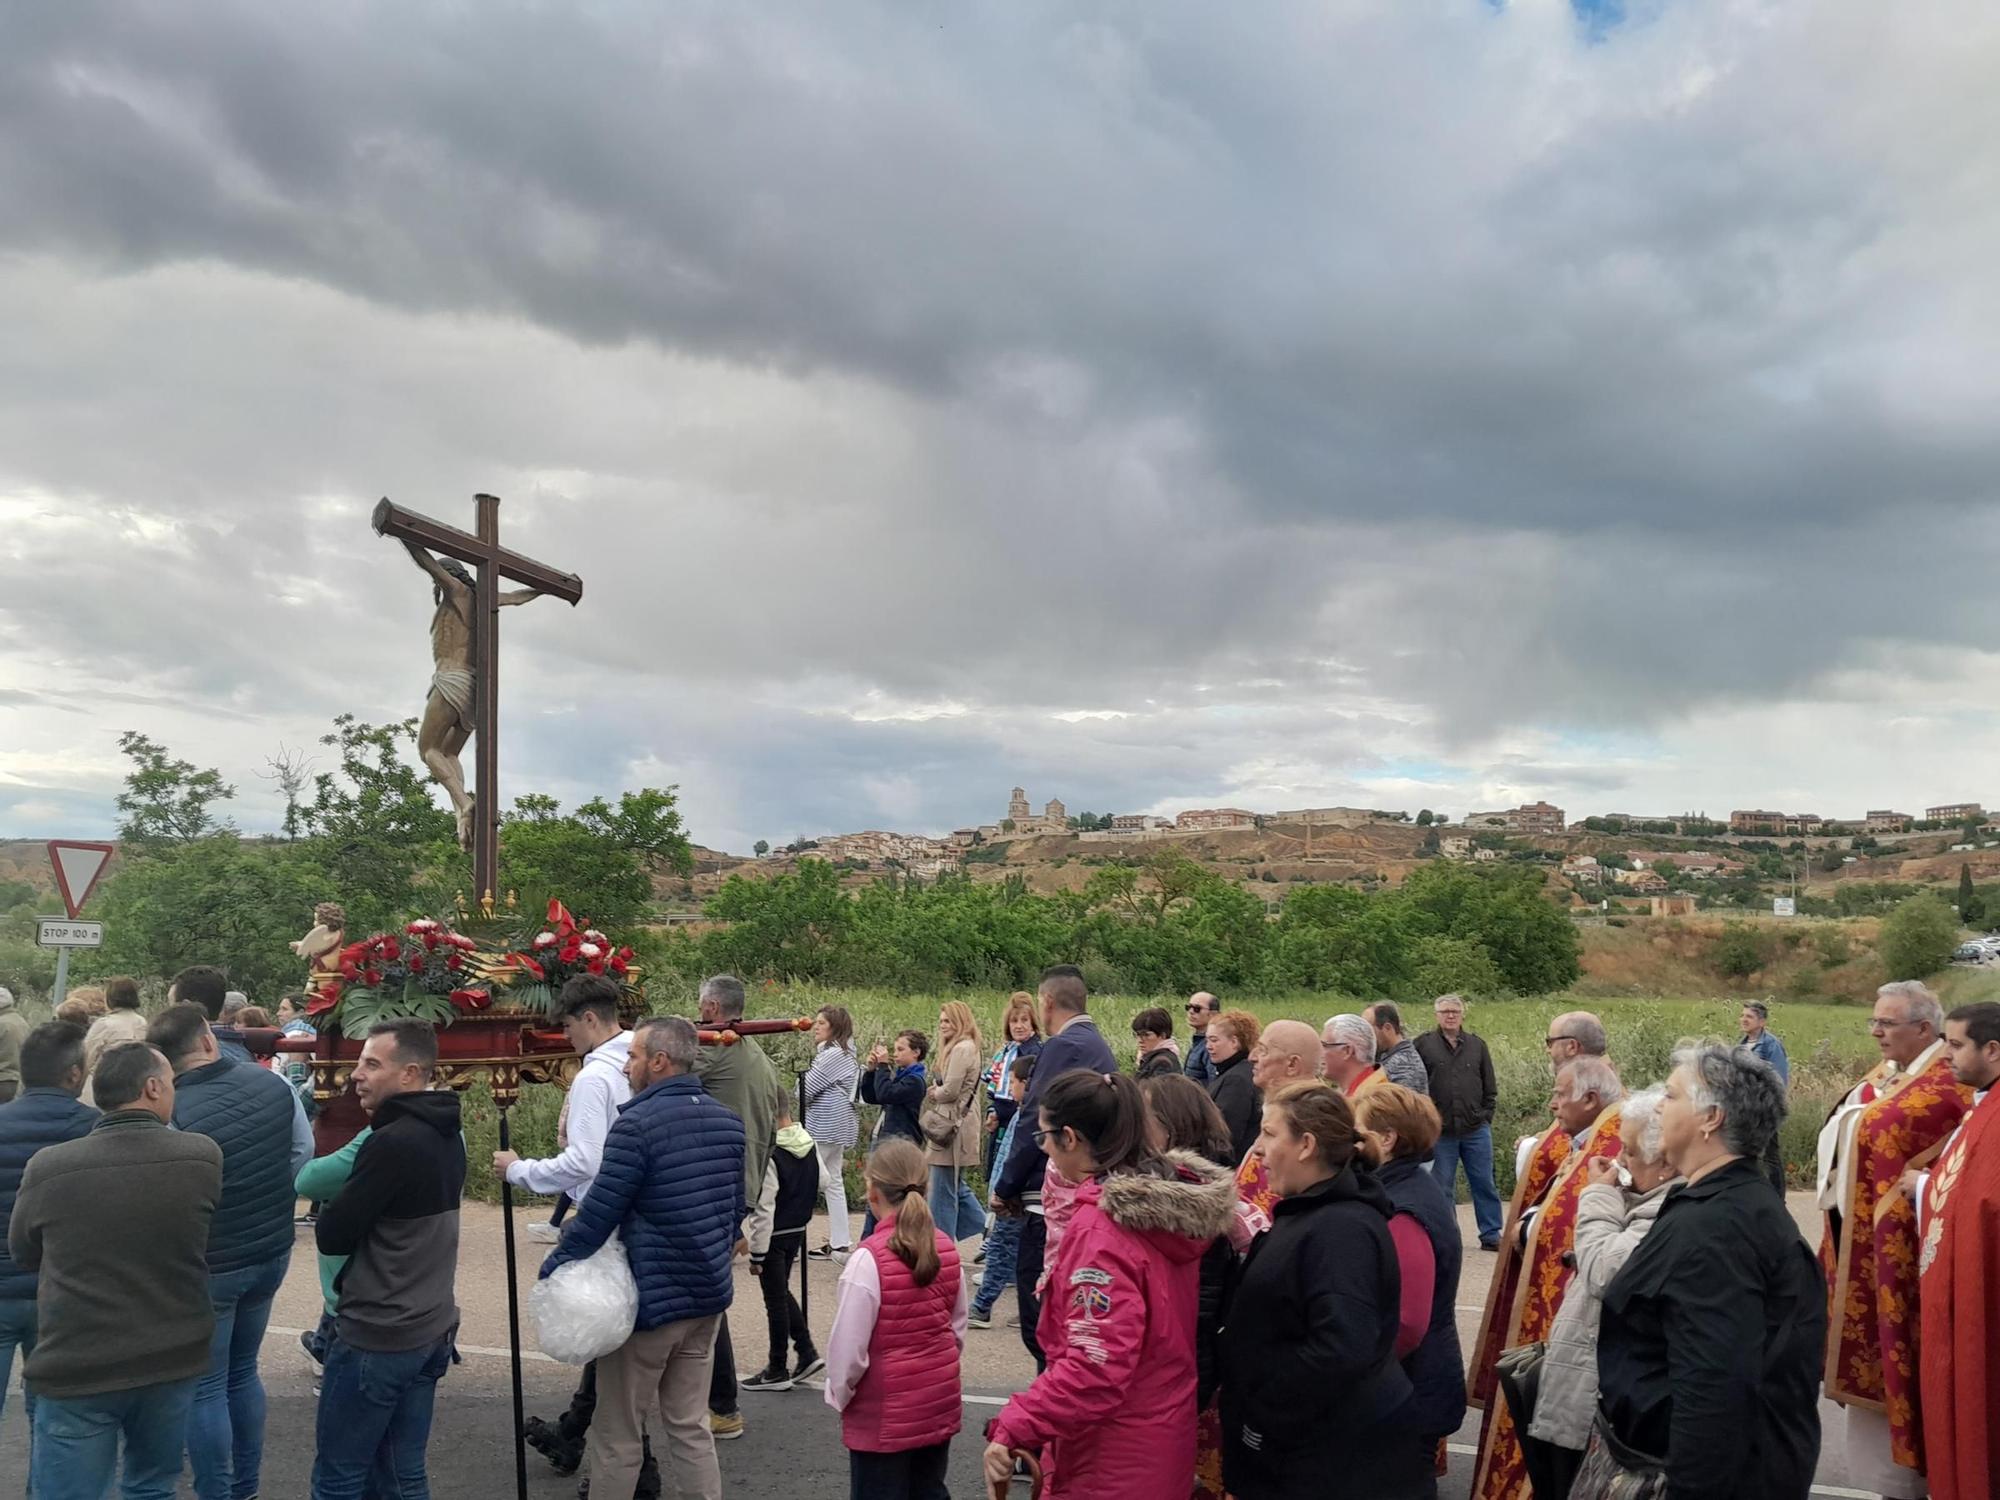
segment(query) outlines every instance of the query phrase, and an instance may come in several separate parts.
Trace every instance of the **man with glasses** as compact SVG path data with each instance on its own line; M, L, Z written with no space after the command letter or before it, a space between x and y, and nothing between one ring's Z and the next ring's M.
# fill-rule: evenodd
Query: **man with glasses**
M1207 992L1199 992L1191 996L1185 1008L1191 1032L1191 1042L1184 1068L1186 1075L1206 1088L1217 1076L1218 1068L1209 1055L1207 1032L1209 1026L1222 1007L1216 996Z
M1914 1205L1898 1186L1906 1169L1928 1163L1947 1141L1971 1105L1971 1090L1955 1079L1942 1039L1943 1011L1935 995L1919 981L1902 981L1879 988L1868 1027L1882 1058L1829 1115L1818 1139L1816 1182L1825 1225L1821 1262L1831 1269L1826 1396L1845 1408L1845 1448L1853 1484L1895 1500L1924 1495L1916 1384L1919 1275Z
M1490 1050L1482 1038L1464 1029L1466 1006L1462 996L1447 993L1434 1001L1435 1030L1417 1038L1416 1049L1430 1079L1428 1092L1439 1112L1442 1131L1433 1154L1433 1169L1448 1195L1455 1195L1457 1174L1462 1164L1473 1204L1481 1250L1497 1252L1503 1218L1493 1171L1492 1122L1497 1104L1497 1080Z

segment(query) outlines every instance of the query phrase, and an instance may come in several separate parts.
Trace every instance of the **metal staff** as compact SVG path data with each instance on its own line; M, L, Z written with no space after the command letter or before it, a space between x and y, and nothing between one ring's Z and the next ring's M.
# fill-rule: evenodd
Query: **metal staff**
M515 1258L516 1245L511 1185L503 1171L501 1177L501 1199L504 1232L512 1396L512 1408L517 1500L528 1500L523 1383L523 1362L519 1318L519 1299ZM501 1150L511 1150L508 1107L499 1103L498 1143Z

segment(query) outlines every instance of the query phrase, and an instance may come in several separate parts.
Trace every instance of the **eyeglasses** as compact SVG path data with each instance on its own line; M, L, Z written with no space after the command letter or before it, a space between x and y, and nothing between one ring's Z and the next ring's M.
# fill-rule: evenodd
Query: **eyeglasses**
M1559 1042L1568 1041L1575 1041L1579 1039L1565 1035L1545 1036L1545 1046L1552 1046Z
M1217 1011L1220 1007L1213 1007L1190 1004L1185 1006L1185 1011L1191 1014L1198 1013L1211 1013Z
M1052 1136L1059 1136L1066 1127L1038 1129L1031 1132L1031 1138L1038 1148L1043 1148L1048 1138Z
M1897 1027L1925 1024L1916 1020L1887 1020L1877 1017L1871 1017L1866 1024L1868 1030L1872 1033L1885 1031Z

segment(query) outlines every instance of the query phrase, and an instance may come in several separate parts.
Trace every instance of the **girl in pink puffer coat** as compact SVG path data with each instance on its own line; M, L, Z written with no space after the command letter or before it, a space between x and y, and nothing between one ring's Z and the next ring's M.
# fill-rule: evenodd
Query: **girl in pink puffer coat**
M1052 1500L1185 1500L1192 1488L1195 1462L1197 1304L1201 1256L1230 1226L1236 1197L1231 1174L1190 1153L1154 1154L1146 1142L1145 1109L1138 1085L1125 1076L1075 1072L1056 1079L1042 1099L1040 1124L1052 1169L1080 1186L1073 1214L1047 1274L1037 1333L1049 1365L1028 1389L1015 1396L989 1427L984 1469L990 1482L1010 1473L1014 1448L1043 1452Z

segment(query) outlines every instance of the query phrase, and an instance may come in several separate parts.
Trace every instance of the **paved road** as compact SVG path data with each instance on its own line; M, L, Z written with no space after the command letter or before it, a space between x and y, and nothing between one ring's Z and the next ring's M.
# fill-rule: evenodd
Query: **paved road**
M464 1214L459 1284L464 1361L442 1384L431 1450L432 1490L438 1500L491 1500L514 1493L502 1225L498 1209L469 1203ZM748 1428L744 1439L718 1445L726 1491L749 1500L791 1500L845 1494L847 1478L837 1419L815 1388L782 1393L743 1393L742 1405ZM299 1249L276 1305L263 1368L270 1397L263 1490L266 1500L301 1500L308 1495L315 1408L310 1369L297 1347L297 1332L317 1319L318 1290L308 1231L301 1231ZM952 1449L951 1492L963 1500L980 1495L978 1431L1009 1394L1026 1383L1033 1369L1014 1329L971 1332L964 1365L967 1394L964 1431ZM741 1374L762 1367L766 1350L758 1288L740 1269L732 1331ZM567 1403L576 1372L531 1351L523 1375L528 1410L552 1415ZM16 1390L0 1423L0 1494L10 1493L25 1464L25 1431ZM1477 1324L1493 1261L1472 1248L1457 1303L1461 1333L1469 1345ZM1478 1412L1451 1444L1450 1473L1440 1486L1442 1500L1462 1500L1469 1492ZM822 1346L831 1321L836 1270L824 1264L813 1266L809 1317ZM576 1481L560 1479L531 1451L528 1493L543 1500L575 1494ZM1834 1440L1820 1471L1821 1496L1850 1497ZM546 1248L522 1238L517 1255L524 1293ZM1808 1195L1793 1194L1793 1208L1804 1222L1812 1218ZM1468 1246L1476 1245L1468 1208L1462 1216ZM540 1215L523 1211L516 1218L522 1228Z

